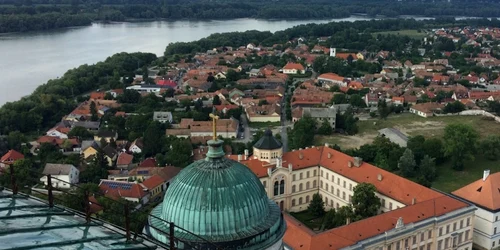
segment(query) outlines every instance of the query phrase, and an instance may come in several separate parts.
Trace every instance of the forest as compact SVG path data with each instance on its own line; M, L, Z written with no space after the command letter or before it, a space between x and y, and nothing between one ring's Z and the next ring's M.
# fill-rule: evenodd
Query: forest
M366 15L372 17L396 17L404 15L416 15L432 17L455 16L484 17L500 17L500 3L496 1L483 2L479 5L474 5L464 1L456 1L449 3L444 1L430 2L374 0L369 2L337 0L333 1L314 0L307 4L296 0L290 0L271 2L257 0L241 3L237 3L224 0L215 2L203 0L197 1L157 0L150 1L142 0L19 0L0 0L0 33L11 32L19 32L35 30L45 30L64 27L88 25L94 21L154 20L159 19L173 20L188 19L221 19L244 18L275 19L301 19L342 18L354 15Z

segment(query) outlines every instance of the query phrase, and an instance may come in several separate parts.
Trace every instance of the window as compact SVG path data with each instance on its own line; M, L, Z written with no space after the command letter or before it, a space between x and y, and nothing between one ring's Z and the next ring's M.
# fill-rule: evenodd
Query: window
M431 250L431 247L432 243L428 243L430 244L427 244L427 250Z
M445 240L444 247L447 248L448 247L449 239L450 238L446 238Z
M303 185L301 182L299 185L299 191L302 191L303 189Z
M497 232L497 227L494 228L494 233L492 234L496 234Z
M495 221L498 221L498 217L497 215Z
M336 208L338 209L340 207L339 203L336 203Z
M432 230L428 231L428 239L431 239L432 237Z
M344 201L346 197L345 196L345 192L343 192L342 194L342 198Z
M463 228L463 220L461 220L460 223L460 229Z
M331 181L334 182L335 178L333 174L331 176Z
M467 241L469 238L469 231L471 230L467 230L466 232L465 230L465 239L463 240Z
M333 195L334 191L334 188L332 184L331 188L331 192Z
M307 182L306 185L306 190L310 188L310 182Z
M340 185L340 178L338 176L337 181L337 185Z
M352 196L350 195L347 197L349 198L349 202L353 201L352 200Z
M294 173L292 176L292 180L295 181L296 181L296 175Z
M297 205L296 204L295 205L296 201L295 199L292 199L292 206L293 206Z
M447 235L450 231L450 225L447 225L446 228L446 233Z
M413 236L412 240L412 244L416 244L417 237L415 236Z
M316 170L313 170L313 176L316 176L317 175Z
M326 179L330 178L329 177L329 173L326 173Z
M277 196L278 195L279 187L279 183L280 182L276 181L274 183L274 196Z
M323 188L323 181L320 181L320 188Z
M302 204L302 197L300 197L299 200L299 205Z
M353 191L352 190L352 184L349 184L349 190Z
M267 182L265 181L263 181L263 186L266 187L267 187Z
M317 186L317 182L315 179L313 182L313 188L316 188Z
M343 187L346 188L346 181L343 181Z
M392 210L392 202L389 202L389 210Z
M310 172L308 170L306 173L306 178L309 178L310 176Z
M456 221L453 225L453 231L456 231L457 222L456 224Z
M292 188L292 193L295 193L296 191L296 185L293 185Z
M495 243L497 242L493 241L492 243L492 247L495 247Z
M409 239L405 239L404 243L404 247L407 248L409 243Z
M325 197L325 204L328 205L328 197Z
M439 236L443 235L442 234L443 229L441 226L439 229Z
M340 196L340 192L339 194L340 190L338 188L337 190L337 194L336 194L338 198Z
M321 174L320 172L321 177L323 177L323 170L321 170Z
M400 241L396 242L396 249L400 249L400 242L398 242Z
M299 176L300 179L303 179L303 173L300 173Z
M470 218L467 218L467 221L466 226L469 226L470 224Z
M308 203L310 198L309 199L309 195L307 196L306 197L306 203Z
M381 203L382 207L385 207L385 199L381 199Z
M438 241L438 245L437 249L440 250L442 249L442 240L440 240Z
M422 231L421 235L421 239L419 240L424 241L425 237L424 233Z
M325 190L329 191L328 190L328 185L329 184L325 183Z

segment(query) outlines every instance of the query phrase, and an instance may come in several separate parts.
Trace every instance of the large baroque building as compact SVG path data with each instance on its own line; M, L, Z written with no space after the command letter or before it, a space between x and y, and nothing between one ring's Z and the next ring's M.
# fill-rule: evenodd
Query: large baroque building
M290 212L305 211L314 193L319 193L323 199L327 210L344 206L350 203L354 188L359 183L372 183L377 189L377 194L382 204L379 215L320 233L315 233L290 216L285 214L288 226L284 240L286 249L353 249L388 250L406 249L427 250L441 250L445 249L472 250L472 240L475 208L469 204L442 193L425 187L365 162L360 158L352 157L325 146L307 148L284 153L279 142L267 131L265 135L255 146L253 156L228 156L241 162L253 171L260 179L269 197L277 203L282 210Z
M453 194L474 204L478 208L475 212L474 232L473 237L475 246L479 249L498 249L500 245L500 172L496 173L490 175L490 170L485 170L482 178L472 183L453 192Z

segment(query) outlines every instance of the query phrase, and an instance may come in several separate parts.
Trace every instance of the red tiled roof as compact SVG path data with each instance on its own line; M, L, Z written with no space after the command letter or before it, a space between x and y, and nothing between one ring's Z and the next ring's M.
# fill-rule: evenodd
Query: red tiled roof
M148 178L141 183L150 190L154 189L155 188L164 183L164 179L157 175L154 175L149 178Z
M495 210L500 209L500 172L487 176L486 180L480 179L472 183L453 192L456 195L473 203L491 210Z
M171 80L161 79L163 80L158 80L157 83L158 85L165 86L169 86L173 88L177 87L177 83L175 81Z
M157 163L155 159L153 158L148 158L146 159L138 165L140 166L138 167L156 167L157 165Z
M289 62L282 68L285 69L291 69L302 70L300 71L304 70L304 68L302 64L298 63L295 63Z
M319 74L318 78L322 78L334 81L343 81L344 79L345 78L334 73L325 73L320 75Z
M133 155L123 152L118 157L117 161L117 165L128 165L132 163L133 159Z
M100 189L105 196L113 198L124 197L132 198L136 198L140 199L146 195L146 193L141 185L137 183L132 183L117 181L106 180L102 180L99 186Z
M8 164L10 164L17 160L24 159L24 155L19 152L15 150L9 150L6 154L1 157L0 162Z

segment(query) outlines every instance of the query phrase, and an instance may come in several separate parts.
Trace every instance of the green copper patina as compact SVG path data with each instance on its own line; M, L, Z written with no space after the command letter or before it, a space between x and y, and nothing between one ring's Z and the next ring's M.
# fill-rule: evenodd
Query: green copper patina
M258 250L265 249L280 242L286 229L286 225L278 206L268 198L261 182L251 170L238 162L225 158L222 148L223 140L212 140L208 142L209 148L206 159L196 161L184 169L176 176L165 194L164 201L153 210L152 214L168 221L173 222L178 226L226 249L241 249ZM177 243L178 249L191 249L180 241L185 241L203 249L215 249L196 237L177 228L174 235L180 239ZM162 242L168 242L168 237L154 228L169 232L169 225L150 216L149 221L150 225L149 230L151 235Z

